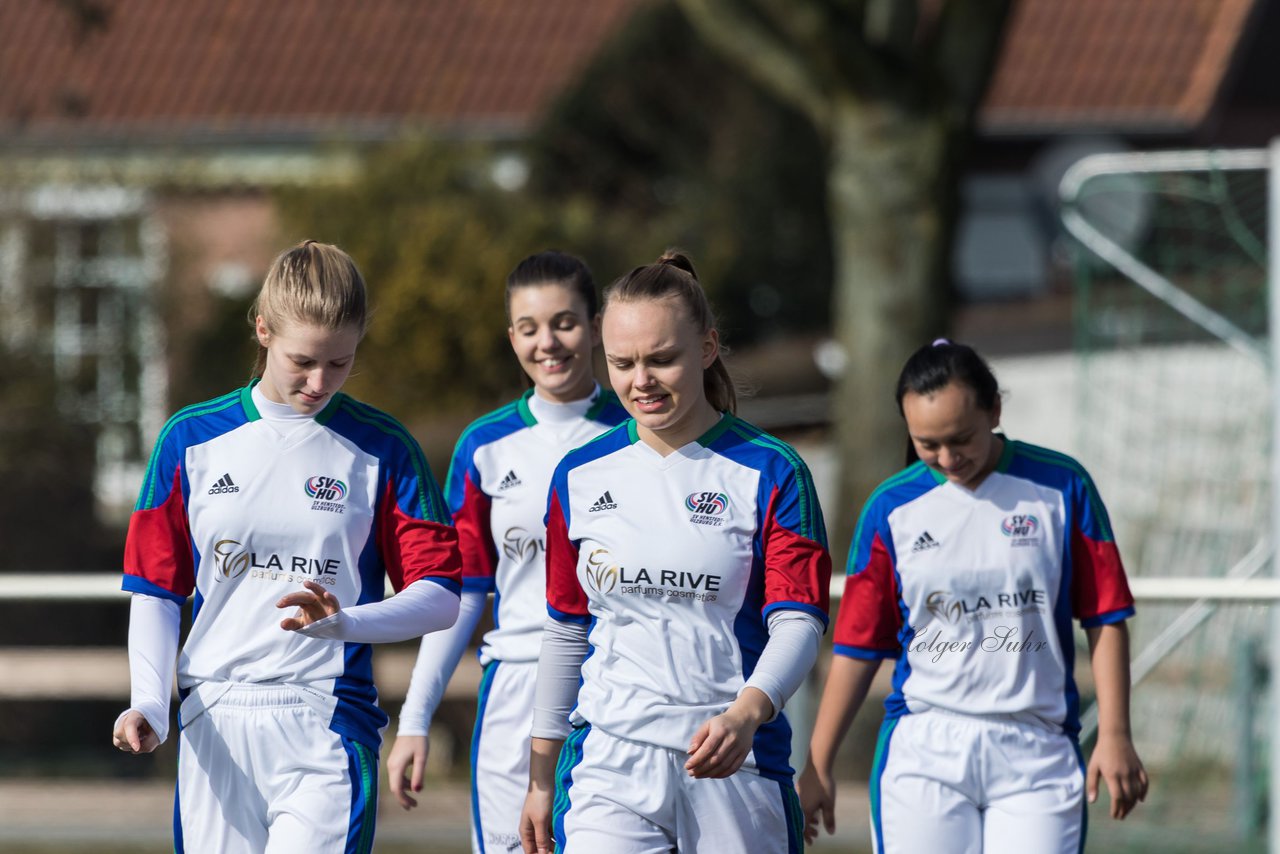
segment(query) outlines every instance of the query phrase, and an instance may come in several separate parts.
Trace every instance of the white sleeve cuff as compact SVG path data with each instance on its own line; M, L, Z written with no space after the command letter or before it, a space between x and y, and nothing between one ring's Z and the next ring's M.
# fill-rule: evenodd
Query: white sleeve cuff
M779 609L770 614L768 620L769 638L751 675L742 688L753 687L765 693L773 704L774 713L770 720L776 719L788 699L800 686L816 661L820 642L824 627L817 617L802 611L790 609Z

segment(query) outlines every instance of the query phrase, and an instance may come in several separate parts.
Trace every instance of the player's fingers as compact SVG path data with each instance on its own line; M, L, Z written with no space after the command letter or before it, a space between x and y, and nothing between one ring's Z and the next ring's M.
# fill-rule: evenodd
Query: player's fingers
M534 824L536 847L537 854L549 854L554 846L550 836L548 823L538 819Z
M296 607L305 608L322 608L322 601L316 594L306 590L297 590L282 596L278 601L276 607L279 608Z
M304 587L316 595L320 605L328 611L336 610L338 605L338 601L334 595L322 585L312 581L304 581Z
M1131 798L1128 788L1127 779L1124 775L1117 772L1110 775L1106 778L1111 797L1111 816L1116 819L1123 819L1128 812Z
M428 752L424 743L424 748L420 751L415 751L412 767L410 784L413 791L418 793L422 790L424 778L426 761Z
M1145 801L1146 796L1149 788L1149 779L1144 767L1139 766L1137 774L1139 783L1138 796L1138 801Z
M720 740L718 734L713 731L708 723L703 725L694 736L690 744L690 756L685 765L686 770L693 773L703 768L719 746Z
M125 739L132 752L137 753L141 752L141 738L139 733L138 720L135 718L131 718L125 721Z
M1091 761L1088 766L1086 774L1086 797L1088 803L1093 803L1097 800L1100 771L1096 763Z
M709 734L710 730L710 721L703 723L695 733L690 742L687 752L692 755L696 753L702 746Z
M834 798L824 800L821 807L821 811L823 818L823 823L828 835L834 835L836 828L836 824L834 808Z

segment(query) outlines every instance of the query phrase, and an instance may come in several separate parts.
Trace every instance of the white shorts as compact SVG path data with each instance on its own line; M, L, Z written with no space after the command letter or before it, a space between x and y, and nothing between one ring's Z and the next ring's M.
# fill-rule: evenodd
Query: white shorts
M366 854L372 850L377 802L378 752L331 731L326 722L291 689L283 686L235 685L182 729L180 736L177 794L175 806L175 851L226 854Z
M969 716L930 710L885 721L881 729L871 780L872 834L877 854L901 854L925 851L949 851L988 854L1077 854L1083 850L1085 825L1084 772L1082 756L1074 738L1032 724L1001 718Z
M723 779L692 779L684 769L686 753L615 738L586 725L574 730L564 744L559 761L553 823L557 854L655 854L709 852L716 854L801 854L803 819L792 780L776 780L745 770Z
M477 713L471 748L472 783L472 849L477 854L500 854L520 850L519 821L528 789L530 734L537 662L504 662L494 661L485 666L478 694Z

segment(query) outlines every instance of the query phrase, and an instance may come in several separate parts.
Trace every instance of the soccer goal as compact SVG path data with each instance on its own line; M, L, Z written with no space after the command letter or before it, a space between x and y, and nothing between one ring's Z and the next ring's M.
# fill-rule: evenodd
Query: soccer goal
M1269 330L1278 328L1275 306L1277 215L1276 175L1280 144L1267 149L1096 155L1077 162L1065 175L1060 187L1062 223L1071 236L1076 289L1078 448L1104 494L1140 605L1133 627L1133 717L1136 742L1156 782L1148 805L1134 817L1174 839L1258 838L1266 816L1280 817L1280 745L1273 720L1280 711L1280 649L1271 606L1280 598L1274 556L1276 465L1276 365ZM1271 820L1267 834L1269 850L1280 853L1280 821ZM1097 723L1092 709L1083 716L1087 735Z

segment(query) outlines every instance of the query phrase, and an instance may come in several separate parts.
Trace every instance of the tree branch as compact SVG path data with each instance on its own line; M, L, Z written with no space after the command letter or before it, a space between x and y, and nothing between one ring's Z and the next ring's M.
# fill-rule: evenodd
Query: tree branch
M821 135L825 135L832 121L828 93L816 78L803 52L783 43L777 34L758 21L735 0L676 0L689 20L707 44L758 81L778 98L799 110L811 120Z

